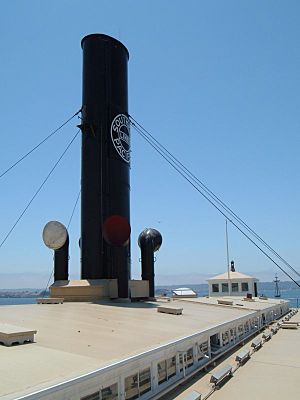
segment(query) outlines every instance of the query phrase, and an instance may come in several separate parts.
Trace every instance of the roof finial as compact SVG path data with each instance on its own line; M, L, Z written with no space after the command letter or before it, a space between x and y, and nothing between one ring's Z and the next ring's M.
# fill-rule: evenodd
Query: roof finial
M231 272L235 272L235 267L233 259L231 262Z

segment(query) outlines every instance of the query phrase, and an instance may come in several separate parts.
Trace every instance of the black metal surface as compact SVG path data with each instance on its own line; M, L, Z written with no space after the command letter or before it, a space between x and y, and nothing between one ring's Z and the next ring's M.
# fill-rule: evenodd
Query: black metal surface
M142 277L142 280L149 280L149 297L155 297L155 284L154 277L155 279L154 266L154 252L158 251L162 243L162 237L159 231L152 228L148 228L141 232L138 239L138 243L141 250Z
M83 95L82 128L81 219L81 279L118 278L119 297L128 298L128 279L130 275L130 244L120 247L110 245L103 240L102 227L104 222L113 215L118 215L130 221L130 183L129 178L130 166L129 161L130 151L129 136L128 108L127 77L128 51L120 42L108 36L100 34L87 35L82 41L83 57Z
M235 264L233 260L231 262L231 272L235 272Z
M54 281L63 280L68 280L68 274L69 252L69 237L68 235L65 244L59 249L54 251Z

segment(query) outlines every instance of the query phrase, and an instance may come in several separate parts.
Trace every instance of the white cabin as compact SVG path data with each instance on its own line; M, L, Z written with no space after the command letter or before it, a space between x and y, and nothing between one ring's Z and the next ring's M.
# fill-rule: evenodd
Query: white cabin
M230 271L216 276L207 280L209 287L209 297L232 296L245 296L250 293L253 297L257 297L257 285L258 279L244 274L239 272L234 271Z

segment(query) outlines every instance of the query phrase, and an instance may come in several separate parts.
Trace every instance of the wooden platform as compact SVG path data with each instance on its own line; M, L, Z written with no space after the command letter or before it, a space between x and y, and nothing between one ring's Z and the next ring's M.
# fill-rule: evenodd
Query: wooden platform
M233 305L233 301L232 300L218 299L217 302L218 304L225 305Z
M161 306L157 307L157 312L162 313L172 314L177 315L182 315L183 308L168 307L164 306Z
M63 304L64 300L64 298L58 298L52 297L50 298L36 298L37 304Z
M286 323L283 323L281 326L282 329L298 329L298 325Z
M6 346L10 346L13 344L23 344L29 342L33 342L34 340L34 334L38 333L37 332L36 330L29 330L25 328L8 324L0 324L0 343L1 343Z
M75 301L83 302L87 302L96 301L100 299L107 298L117 298L118 296L117 279L87 279L83 280L63 280L54 282L50 287L50 298L63 298L65 302L77 302Z

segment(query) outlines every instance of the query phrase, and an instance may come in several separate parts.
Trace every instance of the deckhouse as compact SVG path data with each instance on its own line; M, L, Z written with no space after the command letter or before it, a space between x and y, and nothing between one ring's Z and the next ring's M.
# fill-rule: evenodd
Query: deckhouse
M248 294L252 295L253 297L257 297L257 285L258 279L242 273L235 271L234 264L235 263L231 262L231 270L222 274L216 276L207 280L209 287L209 297L216 296L218 297L223 296L244 296L244 298Z

